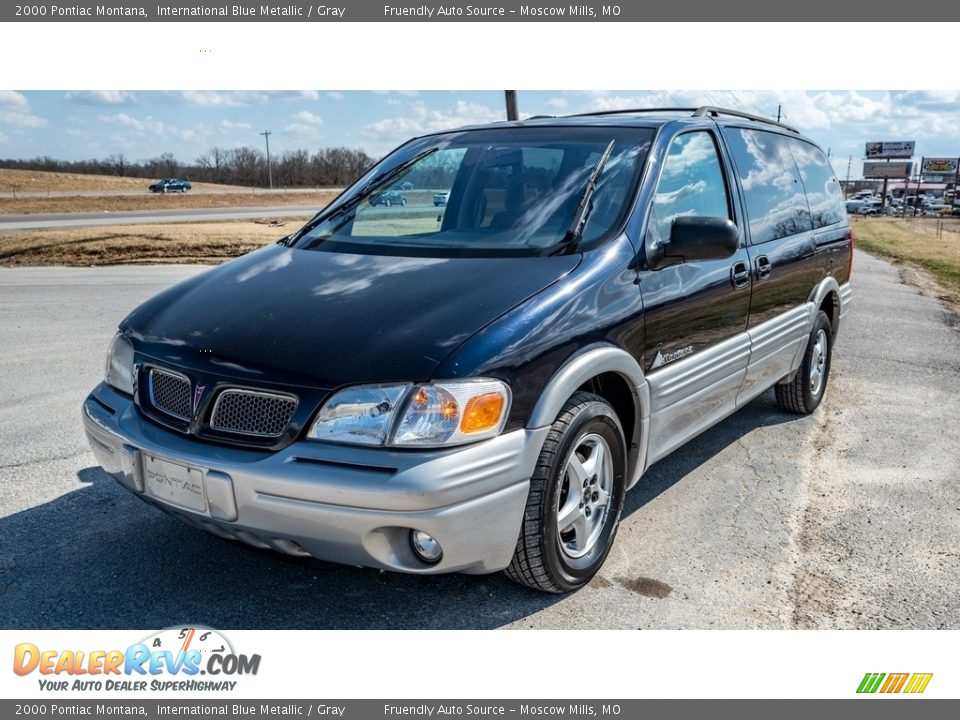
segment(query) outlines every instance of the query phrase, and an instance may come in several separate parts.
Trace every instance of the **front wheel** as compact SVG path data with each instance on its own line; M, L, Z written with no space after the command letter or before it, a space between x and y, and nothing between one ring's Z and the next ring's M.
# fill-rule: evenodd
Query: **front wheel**
M585 392L578 392L567 401L547 436L531 481L522 527L513 559L505 572L512 580L536 589L554 593L568 592L584 586L600 569L613 543L622 510L626 475L626 443L621 425L613 408L601 397Z
M775 395L778 406L785 411L801 414L811 414L818 408L823 399L830 374L832 355L832 326L826 313L821 310L817 314L801 366L792 380L775 385Z

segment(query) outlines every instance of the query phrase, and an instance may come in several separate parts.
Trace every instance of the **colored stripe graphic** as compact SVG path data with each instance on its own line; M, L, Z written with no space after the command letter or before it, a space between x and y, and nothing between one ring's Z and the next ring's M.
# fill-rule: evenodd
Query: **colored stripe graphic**
M874 693L889 694L905 693L916 694L923 693L932 678L933 673L892 673L888 675L883 673L866 673L855 692L862 694L870 694Z
M857 693L872 693L876 692L885 676L885 673L866 673L857 690Z
M933 673L914 673L904 691L906 693L923 693L932 678Z
M886 680L880 689L880 693L899 693L909 677L909 673L893 673L888 675Z

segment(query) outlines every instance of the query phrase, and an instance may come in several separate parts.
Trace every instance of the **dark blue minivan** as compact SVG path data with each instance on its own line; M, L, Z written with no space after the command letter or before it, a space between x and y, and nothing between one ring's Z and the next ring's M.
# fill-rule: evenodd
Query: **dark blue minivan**
M819 406L827 386L833 345L849 306L852 238L837 180L822 150L789 127L743 113L709 108L642 110L510 122L443 132L411 140L381 161L297 232L272 245L188 279L145 302L124 319L109 351L105 379L86 399L83 414L88 439L101 465L141 499L218 536L285 553L410 573L486 573L503 570L516 581L553 593L577 589L597 572L614 542L626 491L641 481L646 468L772 386L783 410L809 414ZM404 204L370 202L403 189Z

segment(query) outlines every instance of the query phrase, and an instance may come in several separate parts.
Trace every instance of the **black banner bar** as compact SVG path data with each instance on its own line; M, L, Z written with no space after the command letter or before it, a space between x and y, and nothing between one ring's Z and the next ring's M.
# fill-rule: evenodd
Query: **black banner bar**
M215 0L201 0L174 2L135 0L123 3L49 2L28 2L21 4L4 4L0 8L0 22L395 22L733 22L777 21L786 22L819 21L853 21L865 26L872 22L898 21L904 28L904 48L909 41L909 23L902 23L904 5L873 0L853 0L840 4L827 0L808 0L802 3L772 3L766 0L736 0L724 3L701 0L689 0L683 3L599 2L561 2L557 0L485 2L450 0L443 2L418 2L414 0L332 0L328 3L300 0L285 2L219 2ZM911 6L908 13L911 21L954 21L960 19L960 3L927 3ZM718 27L718 47L730 41ZM815 28L810 28L809 41L816 47ZM741 26L739 36L751 31Z

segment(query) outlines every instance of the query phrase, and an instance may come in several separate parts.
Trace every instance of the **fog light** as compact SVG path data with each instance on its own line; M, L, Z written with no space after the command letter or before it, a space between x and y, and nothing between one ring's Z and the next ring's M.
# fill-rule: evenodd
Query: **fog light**
M439 561L442 556L442 549L438 541L427 533L417 530L411 530L410 537L411 544L417 556L425 562L433 564Z

